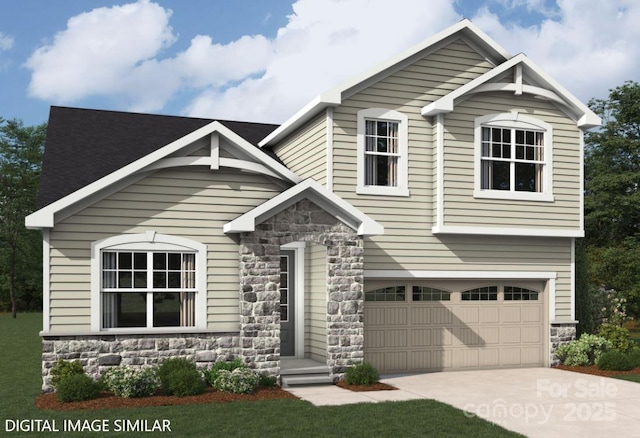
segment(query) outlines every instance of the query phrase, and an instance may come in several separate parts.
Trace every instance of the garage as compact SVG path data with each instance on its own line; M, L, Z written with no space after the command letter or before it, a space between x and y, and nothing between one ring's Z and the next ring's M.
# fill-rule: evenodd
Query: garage
M544 329L547 325L545 310L545 283L538 281L503 281L498 282L486 281L397 282L389 281L368 282L366 286L364 312L365 360L373 364L380 372L388 373L397 372L545 366L546 338Z

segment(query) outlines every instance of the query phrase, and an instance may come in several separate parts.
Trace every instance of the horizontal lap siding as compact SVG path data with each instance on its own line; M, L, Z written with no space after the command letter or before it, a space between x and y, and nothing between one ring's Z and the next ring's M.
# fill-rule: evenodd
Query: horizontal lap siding
M311 177L321 184L326 184L326 112L321 113L276 146L273 150L281 160L291 171L304 178Z
M557 317L568 319L570 315L571 274L570 269L570 239L516 238L489 236L433 236L431 231L435 215L435 129L432 118L423 118L420 113L422 107L488 71L492 66L466 45L459 40L347 99L334 110L334 189L336 193L385 226L385 235L365 238L365 270L519 271L558 272L556 284ZM356 195L356 111L372 107L385 107L405 113L409 120L409 197L368 196ZM577 178L560 176L575 171L578 161L572 150L565 150L561 147L555 154L554 165L559 169L553 189L560 204L555 215L574 212L571 202L578 203L574 185L579 183ZM532 104L535 109L535 115L550 123L563 125L556 127L554 138L559 147L565 137L575 139L576 132L554 107L528 99L519 101L521 107ZM450 151L468 160L467 167L446 182L445 193L453 195L460 190L473 190L473 138L472 133L458 140L468 142L471 151ZM503 212L502 216L516 221L525 219L530 213L513 209ZM445 127L454 126L454 116L462 105L473 105L475 99L456 105L456 112L447 115Z
M218 330L239 330L238 276L238 244L222 232L223 225L279 193L280 189L264 177L245 173L218 171L214 172L190 169L171 169L158 172L56 224L50 235L51 287L51 332L90 331L90 248L93 241L116 235L142 233L148 230L188 238L208 245L208 328Z
M450 226L524 227L564 230L577 230L580 226L580 138L576 124L552 104L525 96L516 97L511 93L482 93L457 105L455 111L445 116L444 224ZM474 122L477 117L489 114L517 111L553 125L553 191L555 202L537 202L477 199L473 199L474 179Z

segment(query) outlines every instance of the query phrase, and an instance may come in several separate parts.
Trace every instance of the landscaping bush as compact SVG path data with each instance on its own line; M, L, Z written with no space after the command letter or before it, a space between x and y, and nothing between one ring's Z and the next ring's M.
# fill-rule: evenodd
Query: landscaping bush
M84 370L82 365L79 361L75 361L71 362L64 360L58 360L52 369L50 373L52 377L51 383L54 388L57 388L60 381L64 378L73 375L80 375L84 374Z
M611 342L612 349L618 351L625 353L631 351L635 345L630 339L630 334L629 330L623 327L607 323L602 323L598 331L598 335L606 339Z
M378 382L379 378L379 375L376 369L370 364L365 362L351 367L346 370L344 378L347 384L354 385L371 385Z
M583 334L579 339L560 346L556 351L556 355L561 362L568 366L584 366L594 364L600 355L605 352L611 350L611 343L607 340L599 336L587 334Z
M618 351L612 350L614 351L605 352L598 358L597 363L598 368L602 370L625 371L631 370L634 366L631 357L626 353Z
M225 392L239 394L244 394L254 392L260 381L260 377L251 370L245 367L239 367L232 371L224 370L219 370L218 375L214 383L214 388L220 391Z
M205 380L209 386L214 386L214 383L218 376L221 370L232 371L238 368L243 368L247 366L240 359L236 359L232 361L222 361L214 363L211 368L205 371L204 374Z
M277 377L269 375L265 373L258 374L259 378L259 386L264 387L273 387L277 386Z
M195 363L184 358L172 358L161 363L156 372L163 391L167 395L183 396L194 395L204 392L205 385L201 373L197 369Z
M627 353L634 368L639 367L640 367L640 348L634 347L634 349Z
M57 385L57 395L59 400L63 402L83 401L97 398L100 392L100 384L85 374L70 374L60 379Z
M148 368L140 370L125 366L110 368L102 377L102 381L108 390L112 391L117 397L132 398L143 397L153 395L160 385L155 368Z

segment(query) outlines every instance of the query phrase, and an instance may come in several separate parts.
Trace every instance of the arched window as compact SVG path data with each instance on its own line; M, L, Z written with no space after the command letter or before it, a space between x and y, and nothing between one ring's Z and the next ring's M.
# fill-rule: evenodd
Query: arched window
M150 232L142 234L116 236L92 243L92 262L91 325L93 331L179 330L183 329L206 328L206 266L207 248L204 244L183 238Z
M461 301L497 301L498 287L496 286L490 286L486 287L481 287L461 292Z
M529 301L538 300L539 292L525 288L518 287L512 286L504 286L504 301Z
M377 301L386 302L406 301L406 296L405 291L406 289L404 285L400 285L398 286L394 286L376 289L365 293L365 301L373 302Z

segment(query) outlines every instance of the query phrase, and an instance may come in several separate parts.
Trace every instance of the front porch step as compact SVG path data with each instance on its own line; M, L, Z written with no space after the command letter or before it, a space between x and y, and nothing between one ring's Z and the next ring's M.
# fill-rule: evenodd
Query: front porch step
M282 375L281 377L282 383L282 387L287 387L299 385L304 385L333 384L333 378L328 375L314 374L316 375Z

